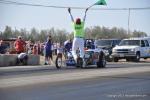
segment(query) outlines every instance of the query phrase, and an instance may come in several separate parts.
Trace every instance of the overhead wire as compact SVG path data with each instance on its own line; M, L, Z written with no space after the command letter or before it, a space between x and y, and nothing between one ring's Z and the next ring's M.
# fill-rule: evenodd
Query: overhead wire
M59 6L45 5L37 4L29 3L25 3L13 1L5 0L0 0L0 4L6 4L17 5L28 6L41 7L57 8L69 8L69 5L68 7L66 6ZM92 8L89 10L130 10L128 9L133 10L149 10L150 8L150 7L144 7L142 8ZM70 8L75 9L85 9L88 7L71 7L70 5Z

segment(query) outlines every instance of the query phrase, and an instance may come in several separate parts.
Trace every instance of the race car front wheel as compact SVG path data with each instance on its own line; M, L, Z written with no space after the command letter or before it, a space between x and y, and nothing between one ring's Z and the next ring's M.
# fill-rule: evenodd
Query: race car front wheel
M57 69L61 68L63 63L62 60L62 58L61 57L57 57L55 63Z

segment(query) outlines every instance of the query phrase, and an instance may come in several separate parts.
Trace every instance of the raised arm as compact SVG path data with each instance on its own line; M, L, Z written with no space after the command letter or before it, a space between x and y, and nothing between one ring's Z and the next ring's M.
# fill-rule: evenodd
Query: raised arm
M74 22L74 19L71 13L71 8L68 8L68 11L70 15L72 22Z
M88 7L85 11L85 16L84 14L83 22L85 23L86 18L86 14L88 10Z

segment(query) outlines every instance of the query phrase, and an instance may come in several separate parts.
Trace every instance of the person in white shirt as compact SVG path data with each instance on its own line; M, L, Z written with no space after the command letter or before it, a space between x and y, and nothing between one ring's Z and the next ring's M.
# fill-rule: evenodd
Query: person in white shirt
M60 56L62 59L63 51L63 46L61 44L57 49L57 56Z

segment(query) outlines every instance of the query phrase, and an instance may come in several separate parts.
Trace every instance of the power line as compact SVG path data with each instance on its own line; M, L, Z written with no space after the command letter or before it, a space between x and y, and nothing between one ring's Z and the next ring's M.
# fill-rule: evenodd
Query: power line
M65 8L67 7L59 6L54 6L44 5L34 4L24 3L11 1L5 0L0 0L0 3L5 4L19 5L30 6L42 7L46 7L57 8Z
M13 1L5 0L0 0L0 4L9 4L14 5L18 5L22 6L20 5L24 6L28 6L41 7L54 8L69 8L66 6L59 6L45 5L36 4L26 3L17 2ZM144 7L142 8L92 8L89 10L130 10L128 9L133 10L149 10L150 8L150 7ZM86 9L87 7L69 7L71 8L74 9Z

